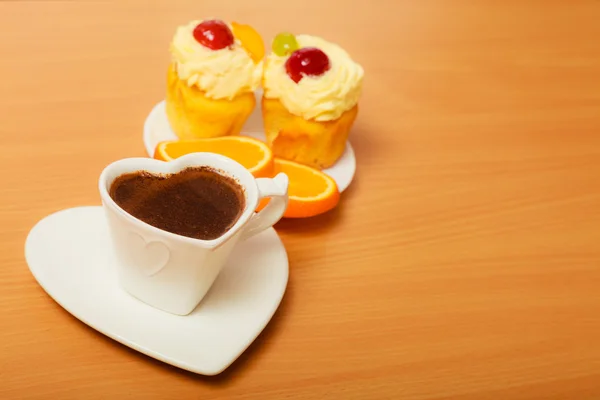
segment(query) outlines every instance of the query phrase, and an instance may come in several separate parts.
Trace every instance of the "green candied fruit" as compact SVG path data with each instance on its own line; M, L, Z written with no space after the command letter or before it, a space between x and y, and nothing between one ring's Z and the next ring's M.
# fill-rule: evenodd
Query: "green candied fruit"
M292 53L299 48L298 43L294 35L290 33L285 32L277 35L274 39L272 45L272 49L275 54L281 57L287 56Z

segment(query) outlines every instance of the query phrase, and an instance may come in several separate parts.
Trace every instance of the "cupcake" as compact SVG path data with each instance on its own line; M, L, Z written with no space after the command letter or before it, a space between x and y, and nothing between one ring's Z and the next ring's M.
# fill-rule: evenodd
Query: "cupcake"
M166 112L171 126L176 135L182 139L219 137L229 135L237 135L254 108L256 103L254 91L260 83L263 70L264 45L259 34L250 26L233 23L229 25L219 20L210 19L201 21L192 21L186 25L178 27L170 45L172 60L167 76Z
M358 108L357 104L361 93L364 72L362 67L351 59L347 52L337 45L315 36L282 33L273 40L273 52L269 54L265 62L263 80L264 92L262 102L262 107L266 138L276 157L294 161L320 169L331 167L343 154L348 135L357 115Z

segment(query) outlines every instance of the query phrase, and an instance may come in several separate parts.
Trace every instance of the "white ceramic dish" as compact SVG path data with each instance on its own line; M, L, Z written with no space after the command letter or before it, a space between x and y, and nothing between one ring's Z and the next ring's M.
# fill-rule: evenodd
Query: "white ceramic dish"
M114 264L114 256L102 207L80 207L61 211L45 217L32 228L26 240L25 254L30 270L43 289L60 305L83 322L109 337L142 353L177 367L204 375L216 375L231 365L255 339L268 323L282 300L288 280L288 261L285 249L273 227L245 241L238 243L231 257L206 296L195 310L187 316L178 316L155 309L132 297L119 287Z
M145 147L148 155L153 158L156 146L160 141L174 140L178 139L171 128L166 115L165 106L165 102L161 100L152 110L145 121L143 137ZM353 149L349 141L346 144L345 152L335 165L323 171L334 179L338 186L339 191L342 192L348 188L354 177L356 166L356 161ZM257 93L257 106L242 130L242 135L250 136L260 140L265 141L264 128L262 119L260 106L261 102L260 97L261 93Z

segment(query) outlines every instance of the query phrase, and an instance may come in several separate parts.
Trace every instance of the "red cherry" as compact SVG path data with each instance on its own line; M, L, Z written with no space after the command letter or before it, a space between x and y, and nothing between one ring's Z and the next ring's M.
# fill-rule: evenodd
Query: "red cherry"
M231 46L234 42L234 37L229 27L221 20L207 20L202 22L194 29L193 34L194 38L201 44L206 47L213 50L219 50Z
M302 79L304 75L319 76L323 74L330 69L330 64L329 59L325 53L318 48L306 47L297 50L290 55L285 65L287 74L293 81L297 83Z

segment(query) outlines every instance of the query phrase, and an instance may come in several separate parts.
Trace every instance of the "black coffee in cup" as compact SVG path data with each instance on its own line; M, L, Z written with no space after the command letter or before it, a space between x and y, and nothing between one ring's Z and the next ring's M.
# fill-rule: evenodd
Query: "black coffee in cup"
M121 208L136 218L165 231L202 240L211 240L220 237L235 224L245 209L245 195L243 187L234 179L224 175L209 167L189 167L179 172L171 174L155 174L145 171L140 171L124 174L116 178L109 189L110 196Z

